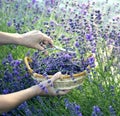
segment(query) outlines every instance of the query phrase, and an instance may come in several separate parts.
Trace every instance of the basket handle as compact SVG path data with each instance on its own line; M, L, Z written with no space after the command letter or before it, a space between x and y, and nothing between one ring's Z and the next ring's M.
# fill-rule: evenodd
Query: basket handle
M33 74L34 71L32 69L29 64L29 62L32 63L32 59L31 58L26 56L24 59L24 61L28 70L30 74Z

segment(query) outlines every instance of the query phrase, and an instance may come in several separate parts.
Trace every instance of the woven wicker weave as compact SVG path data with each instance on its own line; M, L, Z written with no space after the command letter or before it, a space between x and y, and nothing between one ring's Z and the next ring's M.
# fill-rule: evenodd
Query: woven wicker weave
M81 84L82 84L83 81L85 77L86 73L86 71L81 72L76 74L73 74L74 79L71 78L70 75L62 75L62 77L61 78L56 80L54 83L54 87L60 89L72 89L79 86ZM29 64L31 61L32 63L32 59L29 57L25 57L24 60L27 68L33 79L38 81L39 82L46 80L46 78L42 75L34 72L31 68ZM51 78L52 76L53 75L48 75L48 78Z

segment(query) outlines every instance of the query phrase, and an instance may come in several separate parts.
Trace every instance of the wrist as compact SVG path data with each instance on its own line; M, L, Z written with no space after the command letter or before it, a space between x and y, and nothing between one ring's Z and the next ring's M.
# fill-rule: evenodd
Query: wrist
M10 40L10 42L8 43L14 44L21 45L22 41L22 37L21 34L17 33L8 33L8 37Z
M37 96L42 94L42 90L40 89L39 85L35 85L30 88L33 90L33 91L36 97Z
M23 45L23 41L22 34L15 33L17 34L14 34L16 41L15 40L16 43L14 44Z

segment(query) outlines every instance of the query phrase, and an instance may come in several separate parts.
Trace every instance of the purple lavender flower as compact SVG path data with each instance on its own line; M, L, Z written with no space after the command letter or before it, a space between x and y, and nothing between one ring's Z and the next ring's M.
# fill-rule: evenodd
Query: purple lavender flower
M77 49L80 45L78 41L75 42L75 47L77 47Z
M10 63L13 59L12 54L9 54L8 56L8 60Z
M32 116L33 115L30 109L26 109L25 111L25 115L28 116Z
M116 116L116 113L113 107L111 106L109 106L109 111L111 116Z
M45 0L45 6L49 6L51 3L51 1L49 0Z
M92 34L86 34L86 38L88 41L92 41L93 39Z
M114 91L115 87L111 85L110 88L111 95L114 96L115 94L115 89Z
M93 106L93 109L92 116L103 116L103 113L102 112L98 106Z
M51 0L51 4L54 4L55 2L55 0Z
M28 107L28 106L27 102L22 103L21 105L19 105L17 109L21 110L29 108Z
M104 92L104 89L101 83L99 84L98 85L98 86L101 92Z
M82 113L80 111L80 106L74 103L69 102L69 100L68 99L64 99L65 105L65 106L71 113L71 115L82 116Z
M15 4L15 8L18 9L19 5L20 4Z
M99 107L97 106L93 106L93 111L96 113L100 113L101 111Z
M9 92L9 90L8 89L4 89L3 92L3 94L8 94Z
M20 65L21 63L21 61L19 60L15 60L11 61L11 66L16 67Z
M88 58L88 62L90 66L90 67L94 67L95 65L95 58L94 57L90 57Z
M38 0L32 0L32 4L35 4L37 1Z
M8 28L9 27L13 24L12 23L10 20L7 24Z

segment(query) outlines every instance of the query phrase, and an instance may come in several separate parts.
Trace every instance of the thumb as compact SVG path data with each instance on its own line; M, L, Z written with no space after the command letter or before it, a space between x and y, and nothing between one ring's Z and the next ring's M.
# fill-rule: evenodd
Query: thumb
M53 82L58 79L62 76L61 72L57 72L56 75L55 73L51 79L52 83Z
M56 93L59 95L64 95L70 92L70 90L60 90Z
M44 47L43 47L38 44L34 47L37 49L41 51L44 50Z

